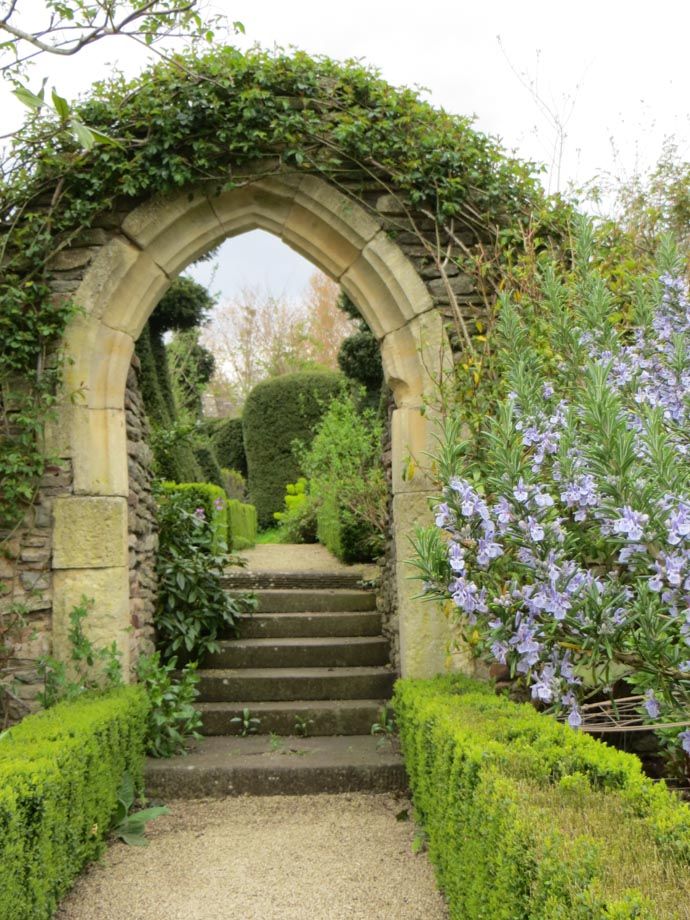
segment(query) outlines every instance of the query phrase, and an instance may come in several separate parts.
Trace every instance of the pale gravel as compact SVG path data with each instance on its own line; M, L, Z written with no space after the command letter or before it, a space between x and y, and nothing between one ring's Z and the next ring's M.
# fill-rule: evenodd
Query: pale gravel
M370 579L379 574L378 566L370 564L359 564L351 565L342 563L322 544L257 544L255 547L241 551L240 555L246 560L246 567L249 572L263 573L280 572L339 574L344 573L359 573L363 579Z
M87 869L56 915L56 920L446 920L448 914L435 885L433 871L426 855L413 853L414 823L396 820L396 814L409 807L409 801L388 795L347 794L343 795L252 797L168 803L173 813L149 825L150 846L145 849L113 843L101 861Z

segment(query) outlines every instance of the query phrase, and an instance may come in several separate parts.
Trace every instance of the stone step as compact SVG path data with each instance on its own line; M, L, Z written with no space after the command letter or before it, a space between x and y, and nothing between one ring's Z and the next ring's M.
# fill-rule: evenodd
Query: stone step
M204 656L203 668L310 668L378 666L388 663L388 642L381 637L349 637L343 638L301 637L299 638L240 639L233 641L221 641L219 651Z
M385 700L359 700L332 700L269 702L203 703L196 705L202 716L202 734L209 736L216 735L238 735L241 731L241 724L232 722L232 718L241 717L244 709L249 709L251 718L260 719L255 734L267 734L288 735L298 732L298 724L303 724L307 736L350 735L365 735L370 733L372 725L378 721Z
M361 572L305 572L249 571L228 571L222 580L224 586L231 590L286 589L360 589L363 585L363 576Z
M204 738L188 756L169 759L148 760L145 773L146 793L151 798L167 801L177 798L193 798L250 795L287 795L360 792L378 793L405 791L407 784L402 757L387 744L381 745L374 736L366 735L322 738L288 737L270 740L265 736Z
M382 667L353 667L349 668L303 668L283 669L279 668L241 669L201 669L197 672L199 676L199 702L246 701L332 700L337 699L386 699L390 697L396 676L392 670Z
M382 627L380 613L373 611L345 612L258 613L240 619L239 633L242 638L335 637L380 636Z
M293 590L263 589L254 592L258 601L257 612L339 612L372 611L376 609L376 594L371 591L343 589L297 589Z

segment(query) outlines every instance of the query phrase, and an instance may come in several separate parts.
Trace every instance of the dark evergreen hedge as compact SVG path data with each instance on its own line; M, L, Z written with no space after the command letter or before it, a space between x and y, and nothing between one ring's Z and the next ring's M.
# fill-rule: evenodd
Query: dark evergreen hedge
M238 471L246 478L247 474L247 461L244 444L243 424L241 418L224 418L214 422L211 432L211 438L220 467Z
M264 528L274 525L273 513L283 509L286 486L300 477L301 471L293 452L293 442L297 440L309 445L317 424L341 386L342 379L340 375L328 372L316 373L312 372L286 375L262 382L251 391L245 404L243 417L244 439L248 469L248 483L251 500L257 509L259 526Z

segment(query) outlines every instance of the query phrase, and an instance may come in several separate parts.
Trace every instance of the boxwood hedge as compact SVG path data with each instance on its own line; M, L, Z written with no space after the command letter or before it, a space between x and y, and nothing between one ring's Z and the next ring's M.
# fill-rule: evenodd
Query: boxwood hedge
M684 905L690 902L690 809L664 786L644 776L639 759L611 748L540 713L528 704L518 705L495 695L490 686L456 676L428 681L401 680L396 684L394 706L417 815L427 836L430 855L454 920L538 920L610 918L647 920L687 916Z
M15 920L48 920L86 862L97 857L104 849L104 838L110 827L123 775L128 772L141 789L144 758L144 740L148 705L143 689L129 686L98 697L83 697L29 717L0 738L0 917Z
M216 456L221 467L239 471L245 479L247 475L247 460L244 445L243 423L241 418L224 418L214 422L210 432L212 441Z

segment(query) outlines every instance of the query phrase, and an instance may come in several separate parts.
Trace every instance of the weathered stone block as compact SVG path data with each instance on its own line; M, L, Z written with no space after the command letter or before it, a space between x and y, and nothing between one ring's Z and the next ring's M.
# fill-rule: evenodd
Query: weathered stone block
M447 670L451 632L440 604L419 598L421 583L413 579L414 569L408 564L413 552L410 540L416 527L429 524L433 520L429 505L430 493L396 494L393 499L393 525L398 555L396 567L396 584L398 599L401 674L405 677L428 678Z
M67 329L64 341L66 354L71 361L64 369L64 390L66 394L79 394L83 406L90 408L105 408L122 409L126 379L135 342L130 334L111 328L92 316L81 316L74 319Z
M70 612L86 598L93 603L84 624L84 632L95 645L106 646L115 641L123 656L122 660L124 675L128 675L130 644L128 630L130 626L128 572L126 566L122 567L73 569L54 572L53 636L53 653L62 660L68 660L70 652L68 636Z
M207 199L205 189L197 189L174 196L155 198L139 206L126 217L122 225L123 232L131 239L135 241L168 276L173 277L190 263L221 241L225 236L215 211Z
M127 504L125 499L120 497L75 497L56 498L54 509L55 526L54 531L53 569L106 568L127 565Z
M107 326L125 333L136 341L152 309L169 285L169 278L154 260L151 252L142 252L126 240L115 236L107 245L102 247L86 272L74 300L82 307L88 316L102 320ZM139 208L133 214L138 214Z
M417 315L433 308L433 302L424 284L403 252L381 231L368 243L357 259L340 279L341 285L357 306L374 334L378 339L403 326Z

